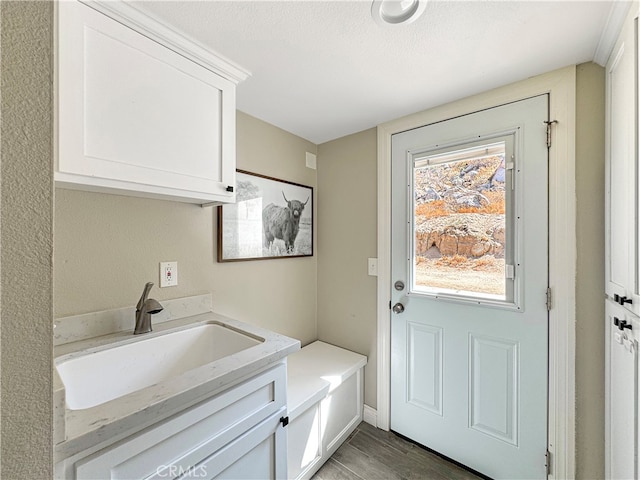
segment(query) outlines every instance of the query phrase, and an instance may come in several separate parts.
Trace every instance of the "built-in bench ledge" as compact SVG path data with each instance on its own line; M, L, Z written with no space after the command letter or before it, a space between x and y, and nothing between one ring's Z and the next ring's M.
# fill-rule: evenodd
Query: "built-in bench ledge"
M288 475L290 479L309 479L347 438L363 419L363 372L368 359L364 356L323 342L317 341L288 356L287 390L289 418L288 435Z

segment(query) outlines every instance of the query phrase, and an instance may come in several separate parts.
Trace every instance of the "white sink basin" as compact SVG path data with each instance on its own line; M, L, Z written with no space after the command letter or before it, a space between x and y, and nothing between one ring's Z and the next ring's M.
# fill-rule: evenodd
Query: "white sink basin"
M264 339L214 323L208 323L185 329L140 339L126 344L110 347L65 360L61 358L56 367L65 388L67 408L77 410L93 407L127 394L164 381L193 369L212 362L262 343Z

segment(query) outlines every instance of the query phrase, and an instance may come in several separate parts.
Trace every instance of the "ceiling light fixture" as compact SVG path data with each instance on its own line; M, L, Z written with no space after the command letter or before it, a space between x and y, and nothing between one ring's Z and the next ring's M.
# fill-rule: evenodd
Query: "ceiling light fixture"
M425 10L427 1L425 0L374 0L371 9L371 13L374 20L381 25L393 25L408 24L416 20Z

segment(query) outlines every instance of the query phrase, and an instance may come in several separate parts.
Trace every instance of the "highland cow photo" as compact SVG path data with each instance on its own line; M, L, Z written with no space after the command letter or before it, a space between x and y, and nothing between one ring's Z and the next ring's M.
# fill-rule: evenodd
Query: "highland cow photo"
M244 171L237 169L236 182L236 203L218 207L218 262L308 256L313 255L313 188L291 182Z

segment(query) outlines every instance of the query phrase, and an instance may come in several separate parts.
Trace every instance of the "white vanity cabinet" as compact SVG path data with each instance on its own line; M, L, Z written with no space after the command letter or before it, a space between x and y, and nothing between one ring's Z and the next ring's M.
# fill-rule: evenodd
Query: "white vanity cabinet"
M171 479L175 478L224 479L287 479L286 378L286 364L283 362L199 404L108 446L77 454L58 465L57 477L68 479Z
M226 203L235 201L235 84L246 76L246 72L216 57L214 66L210 61L214 55L197 45L191 45L175 32L156 22L124 2L90 2L67 1L57 2L56 65L57 145L55 168L55 184L60 187L199 203ZM192 46L198 55L189 56L188 51Z
M607 122L606 131L606 228L605 232L606 244L606 293L609 298L636 314L640 314L640 301L637 278L639 257L636 250L638 235L637 214L638 210L637 197L638 172L636 154L636 144L637 132L636 111L638 99L637 90L637 64L638 52L636 36L638 7L638 2L633 2L629 13L606 67Z
M640 326L639 319L617 304L606 301L606 419L605 423L606 439L606 478L611 480L624 479L628 480L637 479L637 463L636 446L638 434L637 414L638 400L638 387L637 383L638 367L638 351L637 330Z

